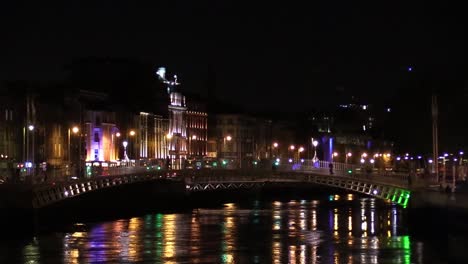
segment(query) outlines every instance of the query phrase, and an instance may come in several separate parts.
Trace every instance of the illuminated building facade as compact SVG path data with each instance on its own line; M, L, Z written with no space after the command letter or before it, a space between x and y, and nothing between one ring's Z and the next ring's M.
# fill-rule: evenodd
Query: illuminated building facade
M185 97L175 88L181 84L177 81L177 77L175 74L172 81L165 78L166 71L164 67L160 67L156 73L158 76L159 80L167 86L167 91L170 101L168 108L169 116L169 128L168 133L166 136L168 140L168 156L171 161L172 169L178 169L182 168L183 160L187 159L187 131L186 114L187 110Z
M208 125L207 116L208 116L206 112L192 111L186 111L187 123L187 129L188 151L188 157L203 157L207 155L207 129Z
M118 140L117 133L119 132L115 123L115 113L102 111L85 111L85 117L84 128L86 147L86 161L113 161L118 160L117 144Z
M137 123L136 135L138 143L138 150L139 154L138 158L143 159L163 159L167 157L168 153L168 141L167 137L169 126L169 121L161 116L148 113L144 112L140 112L137 116Z
M171 92L170 97L170 105L168 106L169 114L169 131L167 137L168 138L169 156L172 161L173 169L181 168L182 160L186 160L187 150L187 137L186 114L187 109L185 106L185 97L181 93L175 92Z

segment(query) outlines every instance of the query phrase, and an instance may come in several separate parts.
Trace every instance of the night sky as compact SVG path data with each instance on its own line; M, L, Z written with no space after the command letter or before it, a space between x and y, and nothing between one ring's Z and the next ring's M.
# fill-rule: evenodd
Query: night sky
M354 95L369 103L387 103L412 114L406 121L426 119L430 122L430 116L425 116L430 106L430 93L435 89L441 96L441 111L447 110L447 118L464 116L464 104L467 99L466 26L464 7L442 2L432 5L418 1L389 1L356 5L355 1L313 1L306 5L287 1L260 3L231 1L121 1L9 1L0 5L0 21L2 33L0 44L0 80L61 80L69 78L66 66L84 58L113 58L139 61L151 66L146 73L151 79L158 66L166 66L168 72L178 74L184 90L194 93L208 94L222 101L229 101L255 111L297 112L337 102L345 95ZM454 126L459 131L465 124Z

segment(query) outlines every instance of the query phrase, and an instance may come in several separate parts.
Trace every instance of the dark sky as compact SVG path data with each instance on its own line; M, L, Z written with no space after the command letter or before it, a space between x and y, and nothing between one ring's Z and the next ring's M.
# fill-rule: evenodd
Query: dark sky
M139 60L154 66L166 66L168 71L177 73L187 91L206 93L208 88L214 90L217 97L254 110L299 111L318 105L328 104L339 91L360 96L370 102L390 102L398 107L398 99L404 94L412 98L436 88L442 94L449 95L447 101L457 98L465 86L467 68L466 57L466 25L464 8L440 1L431 5L422 1L377 1L358 4L354 1L303 1L308 4L299 4L292 1L275 1L260 3L233 1L89 1L3 1L0 8L0 20L2 36L0 42L0 79L14 80L31 79L50 80L67 78L63 67L77 59L92 57L126 58ZM415 109L429 107L429 102L423 103ZM414 70L408 73L408 67Z

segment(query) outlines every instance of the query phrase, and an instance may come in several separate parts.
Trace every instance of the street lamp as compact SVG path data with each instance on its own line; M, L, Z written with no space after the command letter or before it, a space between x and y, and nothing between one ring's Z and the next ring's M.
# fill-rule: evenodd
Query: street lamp
M128 161L129 160L126 149L127 149L128 143L128 141L123 141L122 144L124 148L124 157L125 161Z
M29 153L29 148L30 142L29 138L29 133L23 133L27 134L26 137L26 160L27 158L26 164L28 168L28 171L31 172L31 168L33 168L35 163L34 162L34 135L33 130L35 129L34 125L30 124L28 127L28 129L31 133L31 145L32 145L31 149L31 153ZM33 180L32 177L31 180Z
M313 162L315 163L317 161L317 157L316 148L318 145L318 141L314 140L313 139L312 144L314 148L314 153Z
M350 152L349 151L346 155L345 163L347 164L348 162L348 158L351 158L352 157L352 153Z
M198 153L197 149L195 145L196 145L196 141L197 137L196 135L191 135L193 136L189 137L189 145L188 143L189 154L190 156L194 155L192 156L197 156L198 154Z
M135 140L131 139L129 140L132 140L128 142L130 150L131 151L129 151L133 158L135 159L136 157L135 153L135 149L134 144L135 144ZM136 134L137 133L133 130L129 130L131 131L129 133L130 137L134 137Z
M294 161L295 152L294 154L295 146L294 145L290 145L289 149L290 149L292 153L292 157Z
M274 142L273 145L273 150L274 148L273 153L275 159L278 155L277 153L278 149L278 145L279 146L277 142Z
M303 147L299 147L298 150L298 162L300 159L300 153L304 151L304 148Z
M70 164L71 152L71 131L73 134L77 134L79 132L79 128L76 126L74 126L74 127L70 129L69 127L68 132L68 159L69 157L68 161Z
M338 155L338 153L337 152L333 152L332 157L332 162L334 161L334 157L335 159Z
M71 135L71 131L73 134L77 134L79 132L79 128L77 126L73 126L70 130L70 128L68 128L68 168L72 167L71 166Z
M221 149L222 157L225 158L226 156L226 140L229 141L233 140L231 139L233 138L229 135L224 137L223 138L223 144Z

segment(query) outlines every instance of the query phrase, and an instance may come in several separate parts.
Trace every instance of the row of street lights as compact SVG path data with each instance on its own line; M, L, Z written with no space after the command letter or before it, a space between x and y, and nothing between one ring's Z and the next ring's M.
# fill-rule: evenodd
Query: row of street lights
M318 141L314 140L312 140L312 144L314 148L314 159L313 157L314 163L317 159L318 161L316 150L317 145L318 147ZM298 158L300 158L300 153L304 151L305 150L304 147L300 146L298 149ZM273 148L275 151L276 152L279 146L280 145L276 142L273 143ZM294 151L296 147L294 146L296 145L290 145L289 148L292 151Z

